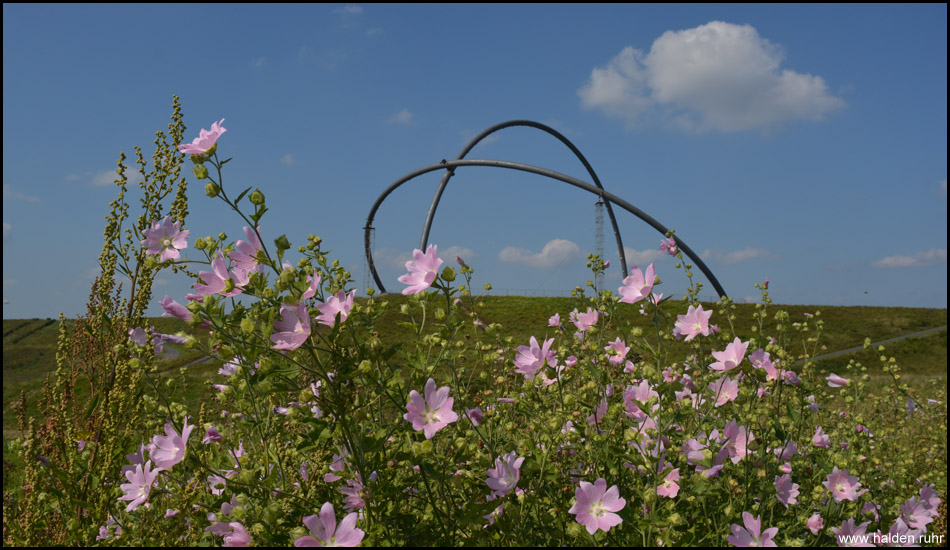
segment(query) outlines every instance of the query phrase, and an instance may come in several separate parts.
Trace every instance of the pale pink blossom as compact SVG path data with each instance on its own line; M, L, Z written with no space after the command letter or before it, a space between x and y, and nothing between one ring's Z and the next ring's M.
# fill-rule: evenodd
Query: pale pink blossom
M180 304L166 295L164 299L159 303L164 310L163 317L174 317L190 323L194 318L193 313L184 306Z
M615 484L608 489L604 478L599 478L593 484L581 480L575 491L576 500L568 512L575 515L577 522L586 527L588 533L592 535L598 530L608 531L613 527L622 523L622 519L617 513L625 507L626 501L619 496L619 490Z
M516 451L512 451L495 460L495 467L487 470L488 477L485 482L492 491L492 495L496 497L500 497L505 495L517 486L520 476L520 468L526 457L517 457Z
M823 527L823 519L818 513L814 513L806 522L806 528L814 535L818 535L821 531Z
M187 442L195 426L189 426L187 418L185 418L181 435L175 430L171 422L166 422L165 429L166 436L154 436L152 440L153 449L149 453L150 458L158 469L167 470L183 461L185 457Z
M676 244L675 239L671 237L672 238L662 240L658 250L674 257L678 252Z
M434 434L447 425L458 420L458 415L451 410L454 403L454 398L448 397L450 389L447 385L437 389L434 379L429 378L425 386L425 398L415 390L410 391L410 400L407 406L407 413L403 415L404 419L410 422L414 430L423 430L426 438L431 439Z
M305 304L301 303L295 306L283 305L281 309L281 320L275 321L274 326L276 332L269 338L274 342L273 349L290 351L298 348L309 338L311 327L309 314Z
M775 477L774 484L776 491L776 497L787 509L789 505L798 504L797 500L800 485L791 482L791 477L788 473L783 475Z
M207 153L215 145L218 138L228 130L221 126L223 119L218 122L213 123L210 130L201 129L198 138L195 138L191 144L180 144L177 149L182 153L192 155L199 155Z
M737 398L739 384L737 379L733 379L729 377L724 376L714 382L710 382L709 386L716 398L715 406L718 407L733 401Z
M560 325L560 317L559 313L555 313L552 317L550 317L548 322L549 326L554 327L556 327Z
M613 342L609 342L607 346L603 349L608 352L609 362L616 365L624 362L627 354L630 349L618 336Z
M199 271L199 281L194 283L193 287L198 295L201 296L220 293L222 296L229 297L235 296L243 292L242 283L232 277L232 275L229 271L224 255L218 255L211 260L212 271Z
M743 343L737 336L734 341L728 345L724 351L713 351L712 354L717 361L709 365L710 369L724 372L736 368L742 361L750 342Z
M645 273L638 267L634 265L630 275L622 281L622 286L617 289L621 297L619 302L633 304L643 300L650 296L655 280L655 272L654 265L652 262L647 268Z
M744 527L734 524L731 525L732 535L727 537L727 542L737 547L776 547L777 545L773 539L778 532L778 528L769 528L764 531L761 530L761 516L755 517L749 512L743 512L742 516Z
M118 499L121 501L125 500L130 501L126 509L127 513L133 511L147 500L153 483L154 483L160 469L151 469L152 463L150 460L145 462L144 469L142 464L137 464L134 470L129 470L125 471L125 475L129 483L120 485L120 489L126 494Z
M325 303L318 303L316 306L321 314L316 318L319 324L333 327L335 325L337 314L340 316L339 320L341 324L346 320L349 314L352 309L356 290L354 289L348 295L342 290L337 292L335 296L330 296Z
M812 439L814 446L821 448L830 448L830 437L824 433L821 426L818 426L814 435Z
M437 255L437 246L433 244L428 246L425 253L418 249L414 250L413 254L414 260L405 263L408 273L399 277L398 281L404 284L411 285L401 291L403 295L416 294L422 292L430 287L433 283L438 275L438 271L443 262Z
M826 379L829 387L836 388L849 384L850 381L836 374L830 374Z
M685 336L685 341L690 341L698 335L708 336L710 333L709 321L713 311L704 311L701 305L697 307L690 305L686 314L678 316L674 329L674 336Z
M162 262L167 260L180 258L179 250L189 247L187 241L190 231L180 229L181 221L172 223L169 216L165 216L162 222L154 221L150 229L142 231L145 238L142 242L147 254L159 255Z
M822 483L832 494L836 502L840 502L843 500L855 501L868 490L860 490L861 484L857 476L850 476L848 470L840 470L835 466L832 473L828 475L826 481Z
M598 323L599 314L597 311L590 308L584 313L579 313L576 307L570 314L570 320L580 332L587 332Z
M349 513L337 526L334 508L331 503L327 502L321 508L319 514L304 517L303 522L314 536L306 536L298 538L293 544L298 547L323 546L354 547L360 544L365 534L361 529L356 528L358 516L356 512Z
M543 345L539 345L535 337L531 336L529 342L530 346L519 346L517 352L514 362L517 368L515 372L523 374L526 379L532 379L546 364L553 368L557 366L557 362L554 351L550 349L554 341L553 338L544 340Z
M680 480L679 469L678 467L666 475L662 484L657 487L657 495L669 498L675 498L677 495L680 488L676 482Z

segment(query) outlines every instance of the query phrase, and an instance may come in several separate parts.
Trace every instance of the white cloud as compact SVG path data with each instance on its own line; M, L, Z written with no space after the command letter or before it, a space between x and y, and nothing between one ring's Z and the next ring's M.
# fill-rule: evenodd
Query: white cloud
M21 200L28 202L41 202L41 198L25 195L14 190L12 188L9 184L3 184L3 200L7 200L8 198Z
M413 114L407 109L405 108L392 115L388 120L389 123L396 124L410 125L413 121Z
M412 260L412 256L411 252L406 252L401 250L390 248L384 248L374 251L374 263L378 269L386 266L399 269L405 269L405 262Z
M627 46L603 68L593 69L589 82L578 91L583 107L602 110L606 115L624 120L630 129L651 122L646 118L659 116L676 126L692 131L738 131L770 127L789 120L820 120L826 115L844 106L845 102L829 93L824 80L820 77L780 68L784 55L780 47L759 36L754 27L714 21L696 28L678 31L668 31L654 41L649 53Z
M295 159L293 155L291 154L285 154L280 160L281 163L287 165L292 165L295 163Z
M714 261L722 265L733 265L752 260L770 260L777 257L768 250L746 247L745 249L729 252L722 249L707 249L701 255L701 259Z
M930 250L917 252L913 256L903 255L890 256L874 262L871 265L876 268L891 268L914 267L921 267L934 265L947 262L947 249L930 249Z
M346 16L352 16L361 15L363 12L363 8L358 5L347 5L340 8L333 10L334 14Z
M109 171L104 171L93 174L91 178L91 184L94 186L105 186L114 184L114 181L117 177L117 173L113 170L107 170Z
M669 256L657 249L640 251L624 246L624 250L628 266L635 265L644 268L651 263L655 263Z
M371 37L376 36L382 34L382 29L376 28L371 28L367 30L366 29L365 34L367 37Z
M547 243L539 254L517 247L506 247L498 255L499 260L508 263L540 268L553 268L574 257L580 256L581 252L577 244L563 239L556 239Z

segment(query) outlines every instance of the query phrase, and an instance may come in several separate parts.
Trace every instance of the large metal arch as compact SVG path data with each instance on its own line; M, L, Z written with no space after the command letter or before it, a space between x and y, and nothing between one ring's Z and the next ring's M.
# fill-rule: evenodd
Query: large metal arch
M372 222L381 204L393 191L409 181L421 175L438 170L453 170L458 167L467 166L484 166L517 170L536 174L558 180L589 192L605 200L607 204L613 203L639 218L664 235L670 230L638 208L623 199L587 182L547 169L515 162L485 159L461 159L452 161L444 161L418 169L407 174L389 186L379 197L371 208L364 231L364 246L368 265L373 277L381 292L387 292L376 270L371 245ZM728 296L719 282L702 259L677 235L676 244L685 255L692 260L713 286L720 298Z
M592 166L576 146L562 134L553 128L538 122L527 120L511 120L494 125L481 132L464 147L457 156L456 160L464 159L477 144L492 134L508 128L517 127L526 127L540 130L554 137L567 147L584 166L596 187L603 190L604 188ZM436 211L448 182L454 175L454 169L447 169L434 195L428 211L420 242L420 250L426 250L430 233ZM624 277L629 276L625 254L619 227L610 202L606 202L605 207L612 226L619 255L621 271Z

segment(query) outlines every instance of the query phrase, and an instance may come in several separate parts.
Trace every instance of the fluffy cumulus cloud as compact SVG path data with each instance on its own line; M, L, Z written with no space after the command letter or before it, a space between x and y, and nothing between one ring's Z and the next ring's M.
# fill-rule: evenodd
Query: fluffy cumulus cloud
M930 249L930 250L918 252L912 255L898 255L886 257L871 264L874 268L892 268L923 267L947 263L947 249Z
M29 202L41 202L41 200L37 197L26 195L15 190L8 184L3 184L3 200L14 199Z
M844 101L830 94L824 80L819 76L804 74L780 67L784 57L781 47L760 36L754 27L715 21L692 29L666 32L654 41L648 54L628 46L604 66L593 69L590 79L578 92L584 108L601 110L606 115L624 120L630 129L661 120L691 131L738 131L771 127L790 120L820 120L830 113L844 106Z
M408 109L404 108L391 116L388 120L389 123L394 124L410 125L413 121L413 115Z
M499 253L498 258L503 262L538 268L553 268L566 261L581 255L581 251L578 245L570 241L562 239L556 239L547 243L539 253L535 253L522 248L514 247L506 247Z
M640 251L625 246L624 249L626 259L628 267L635 265L645 267L651 263L655 263L669 257L668 255L662 252L657 249Z
M759 249L747 247L741 250L731 251L727 251L723 249L707 249L700 255L703 260L712 261L722 265L733 265L752 260L771 260L777 257L769 251L764 249Z

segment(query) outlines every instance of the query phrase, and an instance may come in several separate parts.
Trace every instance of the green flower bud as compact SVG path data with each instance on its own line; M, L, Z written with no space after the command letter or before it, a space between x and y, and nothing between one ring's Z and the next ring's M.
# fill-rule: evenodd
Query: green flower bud
M286 235L282 235L275 240L275 245L279 251L287 250L292 246Z
M441 277L444 281L449 282L453 282L456 278L456 272L452 267L448 266L442 271Z
M250 195L249 199L252 204L257 205L262 205L265 201L265 196L259 189L255 189Z
M249 318L245 318L241 320L241 329L244 334L252 334L255 330L255 324L253 320Z
M208 183L205 187L205 192L207 196L213 198L219 195L220 187L216 184L212 183Z
M209 174L207 169L204 164L196 164L193 168L193 172L195 176L198 180L207 179Z

